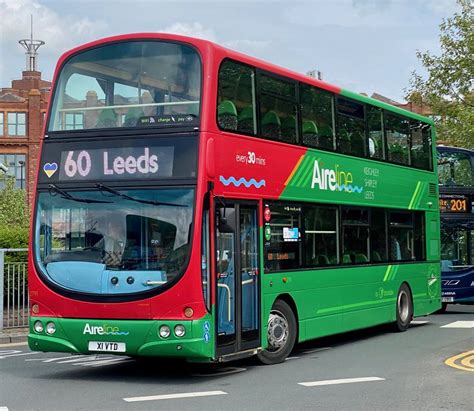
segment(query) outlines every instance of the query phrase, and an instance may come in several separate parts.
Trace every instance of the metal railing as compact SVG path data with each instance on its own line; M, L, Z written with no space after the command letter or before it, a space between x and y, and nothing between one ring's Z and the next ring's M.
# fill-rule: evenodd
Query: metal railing
M7 328L15 328L28 326L29 305L27 278L27 262L15 261L15 257L8 259L12 261L6 261L6 254L15 256L20 252L26 252L27 249L0 249L0 331Z

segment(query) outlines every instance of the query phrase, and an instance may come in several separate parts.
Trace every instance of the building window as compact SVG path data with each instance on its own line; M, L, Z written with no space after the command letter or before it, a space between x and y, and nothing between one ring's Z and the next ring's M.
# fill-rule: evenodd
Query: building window
M4 113L2 112L0 112L0 136L3 136L4 134Z
M0 153L0 162L8 168L6 175L10 176L15 178L15 187L22 189L26 188L26 156L23 154L6 154ZM5 179L0 177L0 190L5 186Z
M67 113L65 116L65 129L68 130L73 130L82 129L84 128L83 123L83 114L81 113Z
M10 112L7 119L8 121L8 136L26 136L26 113L22 112Z

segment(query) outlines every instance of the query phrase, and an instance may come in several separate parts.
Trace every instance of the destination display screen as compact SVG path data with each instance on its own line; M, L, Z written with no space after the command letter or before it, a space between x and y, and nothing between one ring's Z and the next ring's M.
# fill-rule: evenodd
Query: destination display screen
M41 158L39 183L51 183L75 181L93 181L171 179L187 179L196 177L197 161L197 141L196 137L158 138L115 140L62 142L54 141L45 143Z
M440 212L445 213L471 213L471 205L470 200L468 196L460 195L440 195L439 203L440 205Z

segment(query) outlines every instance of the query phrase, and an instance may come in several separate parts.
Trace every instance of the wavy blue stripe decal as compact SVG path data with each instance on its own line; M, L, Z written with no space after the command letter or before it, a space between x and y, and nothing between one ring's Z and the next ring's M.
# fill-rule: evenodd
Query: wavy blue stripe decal
M353 186L350 184L346 186L347 185L344 184L340 185L336 185L336 188L340 191L360 193L363 191L363 187L355 186Z
M236 187L238 187L243 184L246 188L250 188L252 186L256 186L254 187L258 189L260 188L266 184L265 180L263 179L257 182L257 180L253 178L249 180L246 179L242 177L237 180L235 177L231 176L227 179L223 176L222 175L219 177L219 181L226 186L228 186L232 184Z

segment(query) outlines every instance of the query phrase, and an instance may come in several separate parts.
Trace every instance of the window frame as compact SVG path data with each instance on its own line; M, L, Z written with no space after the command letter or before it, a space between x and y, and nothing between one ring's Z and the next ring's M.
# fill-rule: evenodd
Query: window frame
M27 137L28 133L27 126L27 112L25 111L10 111L8 112L7 113L7 119L6 123L7 127L7 134L5 134L9 137L16 138L22 138ZM19 126L24 126L25 130L25 134L18 134L18 130ZM24 123L19 123L18 117L19 113L24 115ZM15 115L15 121L12 125L9 119L10 115ZM15 132L14 134L10 134L10 126L14 127L15 128Z
M255 76L254 80L255 88L254 115L257 126L257 134L251 134L235 130L224 129L218 124L217 116L218 96L216 101L215 120L218 129L224 132L229 132L234 134L254 137L265 140L278 142L300 147L345 155L350 157L364 159L423 171L434 172L433 149L433 124L423 120L404 115L396 111L388 109L378 105L359 100L355 98L330 91L316 85L272 72L232 58L224 57L220 63L219 68L227 61L247 67L253 70ZM303 92L303 87L312 88L331 97L332 134L332 149L305 144L303 140L303 112L301 98ZM292 142L266 137L262 135L261 97L265 94L277 99L295 104L296 132L296 141ZM346 100L362 106L364 112L363 125L364 129L363 136L364 155L339 152L339 138L338 99ZM389 159L389 151L387 133L387 116L392 116L408 124L407 137L407 151L406 156L407 162L397 162ZM419 122L429 135L429 168L412 165L412 143L410 123ZM381 142L382 146L380 150L381 157L370 157L370 151L369 110L375 110L380 113L381 127ZM272 93L262 92L261 81L261 75L283 82L294 85L296 101Z
M263 242L263 252L262 256L264 269L265 274L313 270L373 266L400 264L411 264L424 263L428 262L426 249L427 245L426 232L426 212L422 210L411 210L377 207L319 203L292 201L263 199L263 204L266 206L261 210L262 216L267 205L271 208L276 206L281 207L287 206L300 208L299 215L301 219L300 233L301 237L300 242L299 259L300 263L297 267L277 270L267 269L267 248L266 241ZM331 209L335 209L336 225L337 263L333 263L328 265L306 265L307 253L305 245L306 239L305 210L311 207ZM390 258L390 234L393 229L390 225L391 217L391 213L399 213L406 214L411 216L413 236L413 252L415 255L415 259L410 259L394 260ZM343 234L345 225L350 226L368 227L368 247L367 262L357 262L343 263L344 247ZM379 261L373 261L372 232L372 215L374 210L382 211L384 215L385 230L384 230L386 258ZM342 217L343 210L353 210L351 209L367 211L368 217L368 224L344 224ZM420 259L416 259L416 246L415 237L417 228L417 220L420 220L422 239Z

